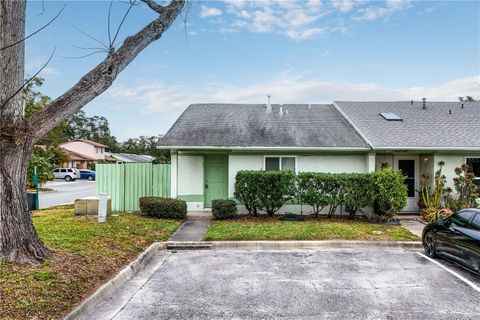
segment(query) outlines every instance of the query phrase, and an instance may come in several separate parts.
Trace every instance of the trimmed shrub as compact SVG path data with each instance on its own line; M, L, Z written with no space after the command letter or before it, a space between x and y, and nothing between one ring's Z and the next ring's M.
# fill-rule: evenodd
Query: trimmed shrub
M333 216L339 206L345 205L345 210L349 212L349 216L353 218L359 209L373 205L375 191L374 186L375 180L373 174L357 173L338 174L309 172L303 172L298 174L298 184L299 200L313 207L313 213L317 216L325 208L329 206L328 215Z
M367 207L372 207L374 203L376 191L375 184L375 174L363 173L352 173L348 174L343 174L341 181L345 206L345 211L349 212L349 217L353 218L359 209Z
M215 220L216 219L229 219L234 218L238 216L236 202L233 200L225 200L219 199L217 200L212 200L212 214Z
M406 184L404 183L405 177L402 173L391 168L388 167L383 169L380 173L376 174L375 185L376 198L375 199L375 213L387 219L391 218L406 206L407 203L408 191Z
M313 207L313 212L317 218L320 212L331 203L330 197L330 193L327 187L327 181L331 174L314 172L303 172L298 174L298 196L300 201L309 205Z
M234 194L236 199L246 207L250 214L257 216L259 210L265 210L271 217L276 212L289 200L293 199L296 191L295 184L295 174L291 171L275 171L247 170L245 171L239 171L236 176L235 186L235 190Z
M257 197L261 209L267 212L268 216L273 216L286 202L294 198L296 192L295 181L295 175L292 171L288 170L286 171L259 171L259 181L260 183Z
M260 205L257 197L259 192L260 186L261 185L259 172L263 171L243 170L237 172L235 179L234 190L235 188L234 194L235 198L241 203L243 204L250 214L254 216L258 216L258 212Z
M168 198L155 197L151 196L141 197L139 201L140 208L142 213L146 215L158 218L179 219L185 219L187 212L187 205L184 200Z

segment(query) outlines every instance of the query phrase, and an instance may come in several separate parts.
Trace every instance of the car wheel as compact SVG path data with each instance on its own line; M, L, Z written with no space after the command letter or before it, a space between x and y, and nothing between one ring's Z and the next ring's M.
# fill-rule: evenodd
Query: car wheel
M65 178L65 182L66 180L68 182L72 180L73 179L69 176L65 176L64 180Z
M89 181L92 181L93 179L92 175L91 177L90 175L88 178Z
M437 256L434 239L432 230L426 233L426 234L423 241L424 250L427 256L431 258L433 258Z

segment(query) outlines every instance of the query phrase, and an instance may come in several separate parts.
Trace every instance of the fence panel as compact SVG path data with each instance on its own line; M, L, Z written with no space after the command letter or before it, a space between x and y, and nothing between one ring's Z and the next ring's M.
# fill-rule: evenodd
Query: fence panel
M153 175L152 173L153 184L152 195L155 196L166 197L170 197L170 178L171 180L170 171L170 164L161 164L159 165L153 165Z
M154 165L150 163L129 163L125 164L96 164L96 193L107 192L112 199L112 210L117 211L134 211L139 210L139 205L138 201L140 197L152 195L166 197L170 196L170 164Z
M129 163L125 165L125 211L134 211L139 210L139 198L145 196L152 196L152 164L148 163Z
M124 211L124 196L125 192L124 175L124 164L96 164L96 193L108 193L112 200L112 210L119 211Z

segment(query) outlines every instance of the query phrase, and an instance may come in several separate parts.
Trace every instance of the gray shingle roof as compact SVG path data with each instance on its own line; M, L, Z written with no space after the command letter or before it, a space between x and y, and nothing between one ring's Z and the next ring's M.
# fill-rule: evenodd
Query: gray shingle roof
M156 159L155 158L155 157L148 155L141 155L125 153L109 153L109 155L119 161L127 163L149 163Z
M160 141L160 146L201 146L262 147L339 147L368 148L367 144L332 105L303 105L284 105L282 115L279 105L272 105L272 112L267 112L265 104L195 104L189 106Z
M480 148L480 102L464 102L464 109L461 109L461 102L426 102L427 109L422 111L422 101L416 101L412 106L410 101L402 102L355 102L335 101L336 105L351 121L372 145L374 149L391 148L452 148ZM380 116L380 112L392 112L401 117L404 121L387 121ZM448 111L452 110L451 116Z

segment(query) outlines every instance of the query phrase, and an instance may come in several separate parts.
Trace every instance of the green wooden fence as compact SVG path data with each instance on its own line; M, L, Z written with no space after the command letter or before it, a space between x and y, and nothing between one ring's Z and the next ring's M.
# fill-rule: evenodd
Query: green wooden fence
M139 198L143 196L153 196L170 197L170 164L162 164L154 165L150 163L128 163L124 164L96 164L96 193L108 193L112 200L112 210L117 211L134 211L139 210Z

